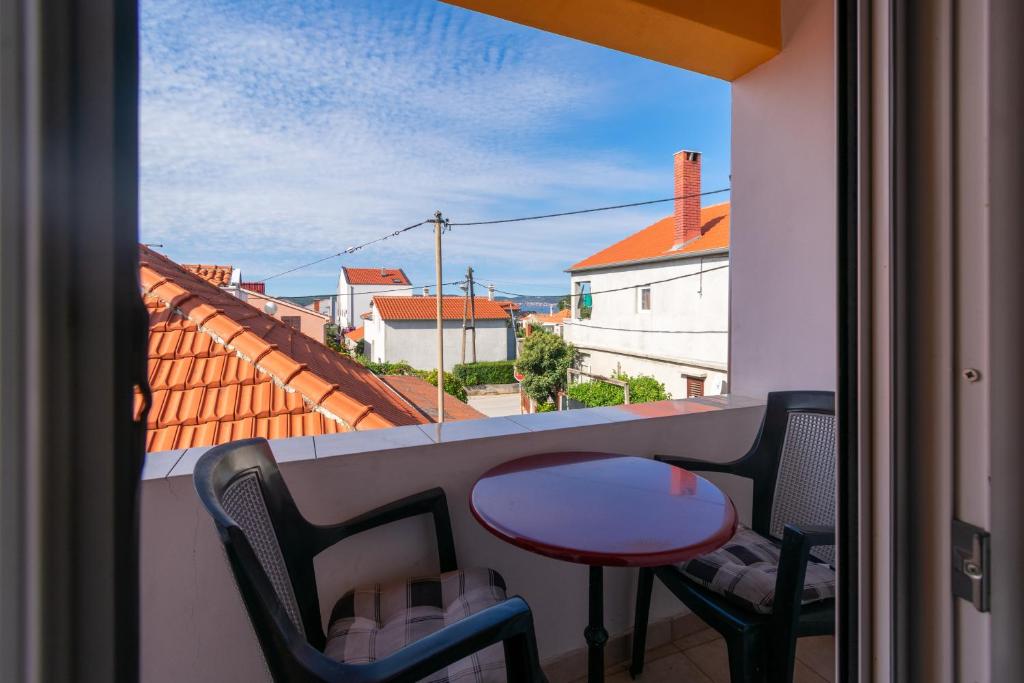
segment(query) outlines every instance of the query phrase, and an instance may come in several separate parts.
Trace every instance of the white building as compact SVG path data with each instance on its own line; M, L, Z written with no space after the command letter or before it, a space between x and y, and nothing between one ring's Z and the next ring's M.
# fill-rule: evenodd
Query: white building
M674 398L727 392L729 337L729 202L701 208L700 152L681 151L675 155L675 197L675 213L570 267L573 315L564 322L564 337L579 349L581 370L607 376L620 371L630 375L651 375L663 383Z
M350 329L359 325L361 315L370 311L371 302L374 296L385 293L389 296L409 297L413 295L413 289L407 276L401 268L354 268L342 267L339 275L338 298L335 321L342 329Z
M364 326L364 353L370 360L380 362L408 362L416 369L431 369L437 367L436 314L436 301L434 297L377 296L372 299L372 311ZM481 361L509 360L515 357L515 338L510 319L505 309L497 302L478 296L475 301L476 335L476 360ZM450 370L461 361L465 297L447 295L443 300L444 351L444 368ZM472 359L471 333L466 333L466 363Z

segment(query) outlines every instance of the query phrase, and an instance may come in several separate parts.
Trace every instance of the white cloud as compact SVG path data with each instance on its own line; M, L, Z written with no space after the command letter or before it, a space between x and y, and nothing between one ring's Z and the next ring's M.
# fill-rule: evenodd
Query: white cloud
M245 6L216 8L171 0L142 1L141 199L143 241L166 243L166 253L179 260L233 262L249 277L265 276L429 216L438 207L455 220L560 210L669 191L671 181L620 155L574 151L544 141L606 103L607 93L571 50L546 36L432 2L405 2L381 12L379 3L303 4L269 3L257 13ZM664 207L588 217L582 235L569 236L573 219L490 229L458 229L446 238L448 258L497 275L535 273L539 281L565 286L561 270L571 262L668 212ZM432 256L428 229L368 249L364 256L428 273ZM306 287L329 287L339 261L303 271Z

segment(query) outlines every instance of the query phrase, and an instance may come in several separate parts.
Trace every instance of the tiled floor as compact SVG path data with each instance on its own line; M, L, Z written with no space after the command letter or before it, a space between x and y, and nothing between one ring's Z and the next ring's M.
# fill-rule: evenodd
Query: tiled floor
M717 633L710 629L705 629L648 652L644 672L636 681L643 683L729 683L728 663L725 643ZM794 678L794 683L834 683L834 639L830 636L799 638ZM608 669L607 683L631 683L631 678L624 663Z

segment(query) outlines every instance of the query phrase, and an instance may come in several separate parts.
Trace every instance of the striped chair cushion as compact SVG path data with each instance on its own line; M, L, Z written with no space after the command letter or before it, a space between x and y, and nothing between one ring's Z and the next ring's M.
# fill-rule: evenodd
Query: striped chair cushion
M759 613L771 613L773 609L777 571L780 558L780 549L778 545L753 531L741 526L732 539L716 551L677 565L683 574L707 589L724 596ZM812 560L808 561L801 603L807 604L835 597L835 572L829 565Z
M344 595L335 606L331 617L325 654L338 661L355 664L372 662L390 655L405 646L438 630L506 599L506 587L503 578L497 572L487 569L469 569L386 584L376 584L358 588ZM429 683L489 683L506 682L503 645L498 643L459 661L425 679Z

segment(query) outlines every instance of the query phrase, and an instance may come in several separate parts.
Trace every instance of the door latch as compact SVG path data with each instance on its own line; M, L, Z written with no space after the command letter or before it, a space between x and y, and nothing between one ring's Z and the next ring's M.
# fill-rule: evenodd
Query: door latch
M989 600L990 534L985 530L957 519L952 519L952 588L955 596L972 602L976 609L986 613L990 608Z

